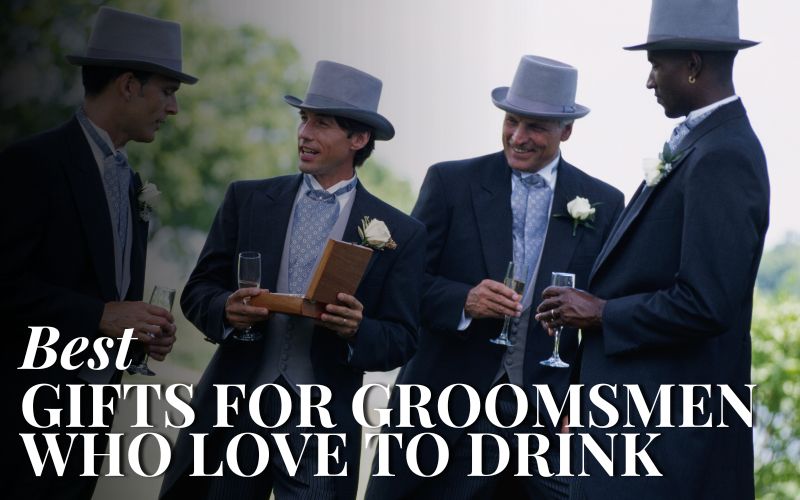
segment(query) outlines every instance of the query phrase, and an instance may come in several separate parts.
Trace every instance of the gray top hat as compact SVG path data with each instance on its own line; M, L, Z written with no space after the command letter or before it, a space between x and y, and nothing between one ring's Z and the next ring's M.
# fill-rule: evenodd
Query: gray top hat
M539 56L525 55L521 59L514 77L511 87L497 87L492 92L492 100L498 108L520 115L542 118L563 119L578 119L589 113L589 108L575 103L577 80L577 69L561 62Z
M394 135L394 128L388 120L377 113L382 87L381 80L352 67L330 61L321 60L317 63L306 93L305 101L287 94L284 99L287 103L295 107L356 120L375 128L375 140L390 140Z
M686 50L733 51L750 47L759 43L754 41L739 39L738 5L737 0L652 0L649 29L646 43L623 48L627 50Z
M116 67L133 70L153 72L190 84L197 82L197 78L182 72L182 57L180 24L106 7L100 7L95 21L85 55L68 55L67 60L74 65Z

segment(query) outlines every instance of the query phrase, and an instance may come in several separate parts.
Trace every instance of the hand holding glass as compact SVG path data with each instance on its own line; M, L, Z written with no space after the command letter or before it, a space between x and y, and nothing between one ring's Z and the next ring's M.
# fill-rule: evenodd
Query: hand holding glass
M176 292L174 289L160 286L154 286L149 303L163 308L171 312ZM127 370L131 374L135 373L148 376L152 376L156 374L149 368L148 363L149 356L146 350L133 358Z
M569 364L561 360L559 353L560 335L562 330L562 326L558 326L554 328L554 351L550 358L540 361L540 364L547 366L559 368L569 368ZM571 273L555 272L552 273L551 286L571 287L575 287L575 275ZM553 311L551 308L551 315Z
M238 267L238 284L240 289L254 287L260 287L261 273L261 253L253 251L244 251L239 254ZM252 326L248 326L244 331L237 330L232 334L233 338L241 341L250 342L260 340L263 336L257 331L253 331ZM249 296L243 300L246 305L249 301Z
M525 271L522 266L516 266L514 262L510 260L504 280L504 285L510 288L521 297L524 291L526 275L522 274ZM489 340L493 343L506 346L513 346L513 344L509 339L509 331L511 316L505 315L503 327L498 337Z

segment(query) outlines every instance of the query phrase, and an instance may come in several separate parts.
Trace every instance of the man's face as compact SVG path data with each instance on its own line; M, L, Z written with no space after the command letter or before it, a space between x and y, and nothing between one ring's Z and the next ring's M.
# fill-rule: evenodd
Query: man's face
M690 69L687 53L678 51L648 51L648 60L651 64L651 69L646 84L646 88L654 90L657 101L664 109L666 116L672 118L684 116L691 111L688 98Z
M180 86L180 82L154 73L144 84L133 78L131 82L132 87L131 98L127 105L126 123L122 126L126 128L129 139L139 142L153 142L156 132L169 115L174 115L178 113L178 106L175 94Z
M504 120L502 138L505 156L510 167L516 170L527 172L536 172L553 160L559 151L560 143L568 139L572 130L572 124L562 125L560 121L526 117L512 113L507 112Z
M330 115L316 113L305 109L300 109L300 123L298 127L298 142L299 168L301 172L311 174L326 188L342 180L349 179L353 174L353 162L355 153L365 145L370 135L366 132L352 133L348 138L348 132L339 125L334 117Z

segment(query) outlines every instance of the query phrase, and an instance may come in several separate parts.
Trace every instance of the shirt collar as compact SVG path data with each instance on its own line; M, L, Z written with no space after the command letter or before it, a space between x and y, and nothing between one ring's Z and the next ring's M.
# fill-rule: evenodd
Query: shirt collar
M334 193L340 188L344 186L349 184L355 180L357 176L354 171L354 174L351 178L341 181L324 190L330 193ZM315 179L313 175L307 174L303 174L310 182L311 186L315 189L323 190L321 184Z
M706 116L718 108L724 105L739 99L738 95L732 95L701 108L694 110L687 115L686 121L694 121L697 117ZM701 121L702 119L693 125L695 125Z
M539 174L545 181L550 189L554 191L557 174L557 169L560 159L560 150L559 152L552 161L547 164L537 172L524 172L520 171L520 175L522 179L535 174Z

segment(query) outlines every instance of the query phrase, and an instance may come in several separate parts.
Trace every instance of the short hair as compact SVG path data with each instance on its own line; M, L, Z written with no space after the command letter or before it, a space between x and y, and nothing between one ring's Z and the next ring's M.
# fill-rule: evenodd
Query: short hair
M82 66L82 80L84 89L86 96L95 96L100 94L112 82L121 75L127 72L131 72L136 79L144 86L153 74L152 72L140 71L117 67L93 66L89 65L87 66Z
M734 61L739 51L698 51L704 63L709 66L716 77L718 83L725 83L732 80L733 76L733 69Z
M349 118L333 115L338 125L347 132L348 139L355 133L360 133L365 132L369 133L369 139L366 145L355 153L354 162L354 167L360 166L368 159L375 147L375 132L374 128L362 122Z

